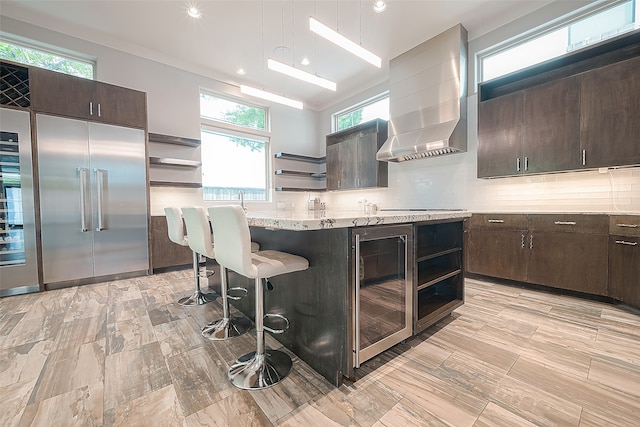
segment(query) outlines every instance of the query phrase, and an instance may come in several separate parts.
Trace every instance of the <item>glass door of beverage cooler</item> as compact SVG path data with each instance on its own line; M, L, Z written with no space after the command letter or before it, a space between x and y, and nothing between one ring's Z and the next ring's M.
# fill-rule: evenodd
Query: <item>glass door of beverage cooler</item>
M39 290L38 281L35 235L35 225L30 124L30 112L0 107L0 296Z
M353 367L358 368L360 364L412 335L413 267L412 257L413 239L412 225L392 225L357 228L352 233L354 291L353 296Z

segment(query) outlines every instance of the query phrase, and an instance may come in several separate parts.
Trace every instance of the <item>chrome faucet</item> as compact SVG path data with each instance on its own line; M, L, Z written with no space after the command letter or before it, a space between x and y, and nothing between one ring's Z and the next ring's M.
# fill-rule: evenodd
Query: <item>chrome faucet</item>
M247 210L244 205L244 194L242 190L239 190L238 195L238 197L241 203L241 206L245 213L247 212Z

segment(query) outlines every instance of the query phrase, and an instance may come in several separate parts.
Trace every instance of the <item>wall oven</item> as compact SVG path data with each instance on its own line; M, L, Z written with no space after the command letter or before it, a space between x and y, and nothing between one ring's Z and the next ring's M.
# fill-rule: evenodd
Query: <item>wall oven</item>
M352 287L351 298L352 326L351 330L352 360L351 366L356 369L364 362L412 335L413 279L413 225L381 225L351 229L351 252L352 258L351 267Z

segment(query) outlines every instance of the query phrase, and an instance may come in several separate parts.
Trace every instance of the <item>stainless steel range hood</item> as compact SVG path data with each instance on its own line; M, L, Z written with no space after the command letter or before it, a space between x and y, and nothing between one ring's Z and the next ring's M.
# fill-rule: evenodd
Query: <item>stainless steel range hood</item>
M391 60L390 65L390 108L389 137L377 154L377 160L398 162L467 151L466 93L467 57L467 30L459 24Z

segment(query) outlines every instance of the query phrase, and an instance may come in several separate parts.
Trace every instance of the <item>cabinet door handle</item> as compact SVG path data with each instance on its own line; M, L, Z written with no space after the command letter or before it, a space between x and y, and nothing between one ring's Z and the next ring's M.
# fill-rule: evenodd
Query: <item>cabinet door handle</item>
M89 232L86 218L86 206L85 208L87 193L86 195L87 187L87 168L78 168L80 185L80 200L81 228L81 232Z
M532 250L533 248L533 234L530 235L529 249Z
M629 242L620 240L616 240L615 243L618 244L630 246L637 246L638 243L636 242Z
M106 171L99 169L94 169L96 175L97 213L97 218L98 224L95 231L102 231L105 229L104 224L103 199L104 173Z
M101 117L101 105L99 102L97 105L98 108L97 109L98 117Z
M525 235L523 232L521 235L521 248L525 248Z
M520 159L518 156L516 164L517 168L518 173L521 170Z
M618 227L633 228L637 228L640 226L637 224L617 224Z
M93 116L93 102L89 102L89 111L91 116Z
M488 219L488 222L491 223L504 223L504 220L500 219Z
M576 222L574 221L555 221L554 224L557 225L576 225Z
M524 170L527 171L528 169L528 158L529 157L525 156L524 161Z
M586 149L583 149L582 152L582 165L585 166L586 164Z

